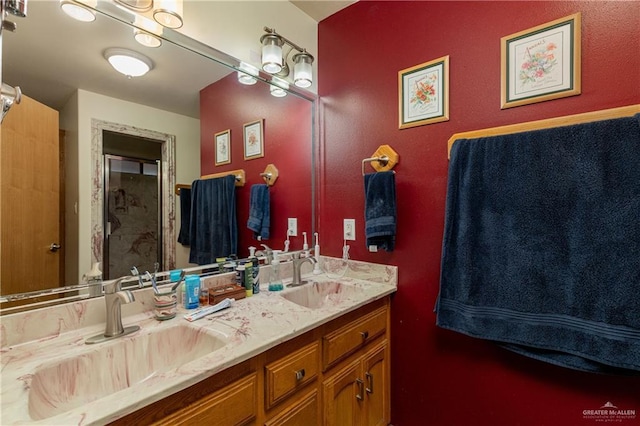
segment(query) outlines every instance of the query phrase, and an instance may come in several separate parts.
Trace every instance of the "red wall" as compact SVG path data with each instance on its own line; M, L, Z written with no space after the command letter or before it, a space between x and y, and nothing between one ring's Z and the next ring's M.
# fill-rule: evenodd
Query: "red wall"
M271 215L270 239L264 243L275 249L282 249L286 238L287 218L298 217L298 234L305 230L310 235L312 222L311 211L311 162L312 102L291 95L281 98L271 96L267 85L263 83L248 86L238 83L235 72L204 89L200 93L201 127L201 176L231 170L244 169L246 174L246 186L237 188L238 256L248 257L248 247L253 245L260 249L260 242L253 238L253 233L246 227L249 211L250 185L266 183L260 176L268 164L273 163L279 171L279 178L270 189ZM243 125L264 118L263 132L265 157L244 161L243 136ZM231 164L215 166L214 134L231 129ZM292 242L292 248L302 248L302 237L293 237L301 240Z
M433 311L438 289L447 174L447 140L453 133L640 103L640 2L500 2L370 1L362 0L319 23L319 83L322 155L319 232L324 254L341 255L342 218L357 218L357 239L350 250L351 258L399 266L399 288L392 301L392 420L394 425L571 425L594 424L594 420L583 420L583 410L597 409L609 400L621 409L635 409L640 423L640 379L594 375L560 368L504 351L490 343L437 328ZM578 12L582 13L582 95L509 109L500 110L500 38ZM397 246L394 252L367 253L364 242L362 158L370 157L380 144L389 144L401 155L396 170L398 210ZM450 54L450 121L398 131L397 71Z

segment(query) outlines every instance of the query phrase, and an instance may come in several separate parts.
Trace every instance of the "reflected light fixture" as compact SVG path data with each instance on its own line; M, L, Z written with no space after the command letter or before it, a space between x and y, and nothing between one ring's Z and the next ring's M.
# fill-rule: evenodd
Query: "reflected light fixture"
M290 54L294 49L298 52L292 58L294 65L294 84L299 87L306 88L311 86L313 82L312 65L315 58L304 49L279 34L273 29L264 26L265 33L261 36L260 41L262 45L262 69L267 73L281 77L287 77L290 72L290 68L287 62ZM283 56L283 46L286 44L289 48L288 52Z
M81 1L73 0L60 0L60 6L63 11L69 16L79 21L84 22L93 22L96 18L95 11L91 8L95 8L97 4L97 0L85 0Z
M183 23L183 0L157 0L154 5L153 18L162 25L168 28L176 29L182 27Z
M153 64L151 60L145 56L137 52L121 48L110 48L104 51L104 56L114 68L114 69L130 78L133 77L138 77L143 75L153 68Z
M285 91L289 89L289 84L284 80L280 78L274 76L271 81L272 84L270 88L270 95L277 97L283 97L287 96L287 91Z
M162 27L157 23L142 16L135 16L134 26L138 28L133 28L134 37L137 42L146 47L154 48L158 47L162 44L162 40L158 37L162 35Z
M255 67L251 65L244 62L240 62L239 69L237 72L238 81L242 84L247 85L253 85L257 83L257 80L255 76L259 75L259 70Z

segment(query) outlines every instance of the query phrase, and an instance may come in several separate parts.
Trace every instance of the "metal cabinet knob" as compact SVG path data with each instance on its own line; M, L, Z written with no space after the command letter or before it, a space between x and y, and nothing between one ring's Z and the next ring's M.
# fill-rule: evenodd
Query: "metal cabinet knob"
M361 335L363 340L366 340L369 336L369 335L368 331L363 331L365 332L360 332Z
M303 379L305 375L305 370L303 369L299 369L301 370L297 370L295 373L296 380L299 381Z

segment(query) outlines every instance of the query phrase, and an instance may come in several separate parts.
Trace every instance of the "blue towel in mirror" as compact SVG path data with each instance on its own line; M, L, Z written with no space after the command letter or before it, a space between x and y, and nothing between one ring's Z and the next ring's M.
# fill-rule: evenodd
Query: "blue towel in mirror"
M270 201L269 186L265 184L256 184L251 186L250 197L250 202L249 217L247 223L248 229L252 230L254 234L254 237L263 240L269 239L270 215Z
M373 173L364 175L365 199L365 234L367 247L375 246L379 249L383 249L390 252L394 250L396 234L396 203L395 174L392 170L383 172Z
M458 141L453 145L449 170L439 298L436 306L438 326L476 337L495 341L516 352L557 365L585 371L633 375L640 374L640 115L630 117L514 134Z
M226 257L232 254L237 254L237 232L235 176L229 175L220 178L197 180L192 183L192 197L190 227L190 251L189 262L200 265L214 263L218 257Z
M191 206L191 188L180 188L180 210L181 216L179 236L177 241L181 244L187 246L190 244L189 236L190 228Z

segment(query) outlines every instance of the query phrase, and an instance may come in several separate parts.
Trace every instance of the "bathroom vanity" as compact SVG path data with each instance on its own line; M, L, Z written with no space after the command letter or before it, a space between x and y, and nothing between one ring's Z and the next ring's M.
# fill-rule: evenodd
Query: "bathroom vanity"
M83 341L105 325L99 323L87 325L88 318L105 308L93 300L66 305L57 312L42 310L2 317L2 424L192 424L196 423L228 425L245 424L285 425L300 424L387 424L389 420L389 297L397 288L397 267L350 261L348 271L343 277L344 268L317 275L304 274L311 283L279 292L263 292L235 303L232 307L191 323L179 316L169 321L156 321L151 314L152 296L147 289L135 295L143 311L130 315L123 305L123 324L139 324L142 330L131 335L96 345L86 345ZM28 333L27 341L16 342L13 332L43 323L57 321L57 330Z

